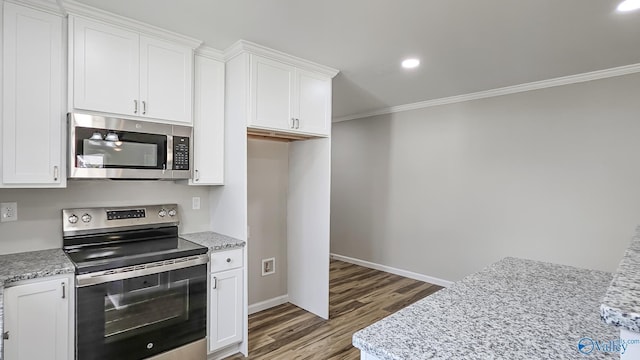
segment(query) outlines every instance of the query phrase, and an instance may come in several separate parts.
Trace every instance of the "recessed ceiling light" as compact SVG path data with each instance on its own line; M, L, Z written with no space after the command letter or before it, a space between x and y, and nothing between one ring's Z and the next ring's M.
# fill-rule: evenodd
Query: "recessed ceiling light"
M635 10L640 9L640 0L626 0L624 1L623 1L618 5L617 10L621 12L626 12Z
M403 60L401 64L403 68L408 68L406 69L414 68L418 67L420 64L420 60L415 58L411 58Z

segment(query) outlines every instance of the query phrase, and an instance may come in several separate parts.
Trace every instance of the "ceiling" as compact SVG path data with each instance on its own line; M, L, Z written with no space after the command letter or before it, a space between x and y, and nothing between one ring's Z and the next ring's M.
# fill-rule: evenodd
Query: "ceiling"
M464 94L626 65L640 63L640 10L629 13L616 13L617 0L293 0L79 0L80 2L203 40L209 46L223 50L240 38L341 70L334 80L333 117L337 119L400 105ZM408 71L400 68L400 61L407 56L420 57L422 64L419 68Z

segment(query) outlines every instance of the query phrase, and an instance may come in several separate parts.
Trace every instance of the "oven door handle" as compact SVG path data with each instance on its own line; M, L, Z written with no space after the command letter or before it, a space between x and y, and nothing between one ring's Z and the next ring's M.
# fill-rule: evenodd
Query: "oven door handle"
M82 287L142 276L175 270L199 265L206 264L209 260L209 256L206 254L199 255L162 261L147 264L135 265L127 267L85 274L76 275L76 287Z

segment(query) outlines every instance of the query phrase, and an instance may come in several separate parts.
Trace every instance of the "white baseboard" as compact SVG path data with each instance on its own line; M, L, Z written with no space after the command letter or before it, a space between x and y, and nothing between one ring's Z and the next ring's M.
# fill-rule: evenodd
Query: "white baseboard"
M288 302L288 295L283 295L278 297L277 297L260 302L254 304L248 305L248 314L250 315L254 313L268 309Z
M331 258L361 266L386 272L405 277L425 282L440 286L447 287L451 286L454 282L446 280L409 271L395 268L367 261L331 253Z

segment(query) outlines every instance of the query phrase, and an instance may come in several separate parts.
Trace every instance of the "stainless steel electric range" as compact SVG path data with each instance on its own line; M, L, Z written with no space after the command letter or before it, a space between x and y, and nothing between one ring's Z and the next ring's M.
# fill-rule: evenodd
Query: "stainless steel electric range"
M63 210L63 249L76 266L76 307L75 311L76 359L162 359L199 360L206 359L206 354L207 248L178 237L179 212L176 204L161 205L70 209Z

